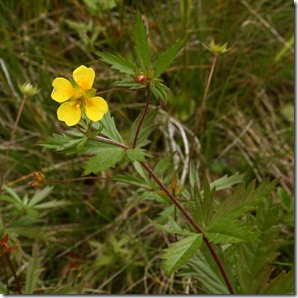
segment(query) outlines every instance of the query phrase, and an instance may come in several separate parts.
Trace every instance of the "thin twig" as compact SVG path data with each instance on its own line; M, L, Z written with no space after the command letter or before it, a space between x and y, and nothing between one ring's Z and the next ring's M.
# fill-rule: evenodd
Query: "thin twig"
M24 107L25 102L27 97L25 94L22 99L22 100L17 116L16 120L14 124L13 129L11 134L9 143L6 151L5 158L5 164L7 161L8 157L13 140L17 129L18 123L20 119L22 111ZM1 176L0 186L2 186L3 182L4 175L4 171Z
M137 144L137 140L140 132L141 127L145 119L145 117L147 113L150 103L150 86L147 86L146 91L147 89L147 94L145 107L143 111L142 118L141 118L137 128L136 133L134 138L132 147L133 149L135 148Z
M9 257L6 252L5 254L4 252L4 255L11 270L13 274L16 284L17 290L19 294L22 294L22 292L19 280L17 275L16 274L16 273Z
M191 142L189 155L188 164L188 169L190 169L190 164L192 157L194 143L194 139L198 134L200 125L202 120L206 105L206 101L210 86L211 81L216 64L218 55L216 54L214 54L212 63L207 83L204 94L201 106L197 114L193 137Z

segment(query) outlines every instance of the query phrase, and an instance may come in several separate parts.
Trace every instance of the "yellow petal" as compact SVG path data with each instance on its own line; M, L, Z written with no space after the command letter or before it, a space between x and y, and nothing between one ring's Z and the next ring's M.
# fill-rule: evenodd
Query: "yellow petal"
M73 77L75 81L82 89L84 91L92 88L93 82L94 82L95 74L94 70L91 68L87 68L87 67L83 65L74 70L73 75Z
M105 113L106 114L108 110L108 105L106 101L103 98L99 97L92 97L94 98L86 99L85 102L85 109L86 115L90 120L94 121L98 121L102 119Z
M52 99L53 99L58 102L63 102L69 99L73 96L75 95L75 91L72 85L68 80L64 78L58 77L53 81L52 85L54 88L51 95Z
M65 125L71 126L75 125L80 121L81 117L81 105L80 101L71 101L69 102L64 103L58 108L57 113L58 119L61 121L63 121L67 124Z

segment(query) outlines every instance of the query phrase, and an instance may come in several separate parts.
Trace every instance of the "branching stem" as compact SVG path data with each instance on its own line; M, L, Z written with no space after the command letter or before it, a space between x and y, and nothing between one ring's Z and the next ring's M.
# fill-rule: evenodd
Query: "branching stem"
M139 162L142 166L151 176L157 183L166 194L170 198L174 204L181 212L187 220L199 234L202 234L203 240L207 246L215 261L222 275L230 293L230 294L234 294L234 291L230 281L226 272L219 258L214 249L202 230L179 202L172 194L170 191L163 183L148 165L144 162ZM103 137L98 136L95 138L103 142L109 143L124 149L130 149L129 147L116 141L111 140Z

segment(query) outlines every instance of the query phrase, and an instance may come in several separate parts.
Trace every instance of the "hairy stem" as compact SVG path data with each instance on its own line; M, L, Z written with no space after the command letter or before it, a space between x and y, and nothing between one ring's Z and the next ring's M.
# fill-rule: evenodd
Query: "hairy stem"
M144 121L149 107L150 101L150 86L147 86L146 91L147 89L147 94L145 108L144 107L143 113L137 128L136 133L134 138L132 147L133 149L135 148L137 144L137 140L140 132L141 127Z

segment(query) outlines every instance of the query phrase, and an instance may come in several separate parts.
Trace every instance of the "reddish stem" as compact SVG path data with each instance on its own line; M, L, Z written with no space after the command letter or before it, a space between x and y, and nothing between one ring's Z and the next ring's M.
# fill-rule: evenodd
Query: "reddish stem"
M175 205L178 208L188 221L195 229L199 234L202 234L204 242L205 242L216 263L219 268L220 271L231 294L234 294L234 291L228 277L220 260L208 239L207 238L204 233L189 214L186 211L183 207L179 202L172 194L159 178L156 175L146 163L142 162L141 163L141 164L151 176L158 184L172 201Z
M143 111L142 118L141 118L137 128L133 143L132 147L133 149L135 148L137 144L137 140L140 132L141 127L145 119L145 117L147 113L149 107L150 101L150 86L147 86L147 94L145 107Z
M22 294L22 292L19 280L17 275L16 274L16 273L9 257L7 253L4 253L4 255L11 270L13 274L16 284L17 290L19 294Z

